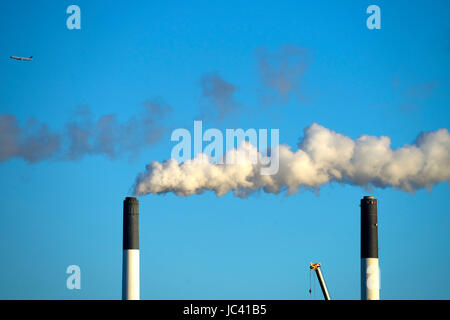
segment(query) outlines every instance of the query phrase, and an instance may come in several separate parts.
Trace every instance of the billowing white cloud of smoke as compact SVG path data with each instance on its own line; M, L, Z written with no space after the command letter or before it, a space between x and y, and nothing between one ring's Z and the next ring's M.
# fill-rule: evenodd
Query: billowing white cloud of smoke
M261 190L268 193L278 193L285 191L289 194L295 193L301 187L315 189L329 182L336 182L368 187L391 187L411 192L421 188L430 188L436 184L450 180L450 136L448 130L444 129L420 134L414 143L394 150L390 148L390 138L364 135L355 140L316 124L312 124L304 130L305 134L298 146L298 150L294 152L289 146L281 145L272 150L272 156L279 156L279 171L273 175L262 175L260 162L256 163L247 156L249 151L255 151L255 147L245 142L239 148L229 151L225 157L244 155L243 160L233 164L219 164L211 163L206 155L200 154L191 160L181 163L173 159L162 162L152 162L146 167L146 171L138 175L133 191L138 195L167 193L172 192L180 196L188 196L210 190L220 196L232 191L236 196L245 197L253 192ZM259 160L262 155L258 153Z

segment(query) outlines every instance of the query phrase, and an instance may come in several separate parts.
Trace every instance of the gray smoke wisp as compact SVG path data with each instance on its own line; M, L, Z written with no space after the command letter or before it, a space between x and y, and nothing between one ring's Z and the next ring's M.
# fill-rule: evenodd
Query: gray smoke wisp
M308 50L288 44L281 47L278 52L273 53L269 52L263 47L258 48L254 53L258 59L258 68L262 84L269 90L265 95L264 100L267 104L280 97L283 103L288 103L291 95L295 94L299 99L302 95L299 89L299 83L308 66Z
M206 73L201 76L200 83L202 94L202 118L210 118L219 120L223 120L227 116L237 110L240 105L234 100L234 95L238 88L231 83L225 80L216 72L209 73Z
M20 126L18 119L12 115L0 115L0 162L15 158L21 158L29 163L33 163L48 159L68 161L77 160L89 155L103 155L113 159L124 154L135 157L143 147L154 144L160 140L165 129L161 124L171 108L159 99L143 102L143 112L130 118L124 122L119 122L116 115L112 114L103 115L96 120L88 107L79 107L60 132L52 131L47 124L43 124L34 119L28 120L24 126Z
M21 128L16 117L12 115L0 115L0 162L8 160L12 158L21 158L31 163L36 162L53 157L61 150L61 136L52 132L46 124L40 124L37 120L33 119L28 120L25 125Z
M413 143L393 150L390 146L391 142L389 137L383 136L379 137L363 135L355 140L314 123L304 130L304 136L298 145L298 150L292 151L289 146L279 145L278 150L272 149L272 156L278 153L279 161L279 171L273 175L260 175L260 164L246 158L234 164L220 164L212 163L205 154L198 154L194 159L179 163L173 159L162 162L155 161L146 166L146 170L138 175L134 187L134 193L137 195L173 193L179 196L188 196L206 191L214 191L218 197L232 191L238 197L246 197L252 193L260 191L277 194L286 191L287 195L296 193L300 188L316 190L323 185L334 182L359 186L367 188L376 187L383 188L390 187L410 192L423 188L430 188L441 182L450 181L450 136L447 129L421 133ZM247 143L242 143L239 148L227 152L226 157L233 153L244 153L255 147Z

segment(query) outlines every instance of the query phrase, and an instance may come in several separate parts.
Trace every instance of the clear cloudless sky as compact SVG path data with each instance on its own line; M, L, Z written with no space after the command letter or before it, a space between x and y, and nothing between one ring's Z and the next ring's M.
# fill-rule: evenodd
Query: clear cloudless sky
M222 78L238 87L235 97L246 108L220 123L204 121L204 128L280 128L280 142L295 147L305 127L315 122L353 138L366 134L390 137L394 148L413 142L420 132L449 127L450 117L449 105L450 1L172 1L3 1L0 10L0 114L14 114L22 124L29 118L35 118L59 131L78 105L88 105L96 117L113 112L122 121L139 112L145 100L161 96L174 110L164 124L169 128L158 144L144 148L138 156L130 159L126 156L113 160L100 155L86 157L75 162L50 160L29 164L19 158L0 162L0 299L120 299L122 263L122 201L128 194L137 174L151 161L168 159L174 143L170 141L171 129L182 127L191 130L199 110L201 91L199 80L204 73L216 71ZM309 299L309 261L321 262L331 297L337 299L360 299L360 197L370 194L378 198L381 295L382 299L448 299L450 295L450 222L449 187L447 181L427 190L409 193L389 188L369 190L354 186L335 184L322 187L318 194L303 189L291 196L260 193L243 200L228 194L220 198L210 193L183 198L173 195L140 197L141 298L146 299ZM307 71L302 75L300 89L304 98L261 108L258 94L264 89L258 76L258 62L254 52L259 46L275 53L284 43L307 49L310 57ZM68 30L66 8L73 3L81 7L81 30ZM66 269L71 263L81 267L81 290L68 290ZM368 30L366 8L375 3L381 8L381 30ZM34 56L33 62L20 62L9 59L11 55ZM419 92L430 83L433 90ZM322 297L317 289L312 298Z

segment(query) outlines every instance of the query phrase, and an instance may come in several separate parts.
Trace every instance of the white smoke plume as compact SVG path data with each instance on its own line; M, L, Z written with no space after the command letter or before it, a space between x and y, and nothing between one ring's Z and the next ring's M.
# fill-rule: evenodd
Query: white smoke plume
M235 164L220 164L212 163L205 154L198 154L195 159L180 163L173 159L162 162L152 162L146 167L146 171L138 175L134 188L135 195L174 193L179 196L188 196L210 190L221 196L232 191L236 196L245 197L254 192L261 191L277 194L284 191L288 194L292 194L303 188L317 190L320 186L332 182L343 183L365 187L391 187L411 192L421 188L430 188L438 183L450 180L450 136L447 129L421 133L413 143L394 150L390 146L390 138L385 136L379 137L364 135L355 140L314 123L304 130L304 136L298 146L298 151L292 151L289 146L281 145L272 150L272 156L279 155L279 171L273 175L261 175L260 164L250 161L249 157ZM239 148L227 152L226 157L247 154L249 150L255 150L254 146L244 142ZM259 160L263 156L258 152Z

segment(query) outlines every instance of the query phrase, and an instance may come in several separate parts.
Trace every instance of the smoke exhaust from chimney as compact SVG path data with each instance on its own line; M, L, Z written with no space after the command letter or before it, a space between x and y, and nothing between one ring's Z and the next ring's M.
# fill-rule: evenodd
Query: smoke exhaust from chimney
M194 159L182 162L172 159L161 162L153 161L146 166L146 170L137 176L134 186L134 195L174 193L179 196L188 196L212 190L218 197L230 192L243 198L260 191L276 194L284 192L288 195L294 194L302 188L317 191L321 186L331 183L340 183L364 187L368 189L375 187L382 188L390 187L410 192L414 192L422 188L430 189L440 182L450 181L450 135L447 129L421 133L414 142L392 150L390 138L385 136L379 137L364 135L354 140L349 137L326 128L315 123L305 129L305 133L298 145L298 150L292 150L288 145L281 145L271 148L272 159L276 159L280 169L273 175L262 175L261 162L252 162L250 157L243 157L242 161L224 165L209 161L208 154L197 154ZM256 154L259 160L264 156L249 142L241 144L239 148L226 151L225 158L238 154Z

